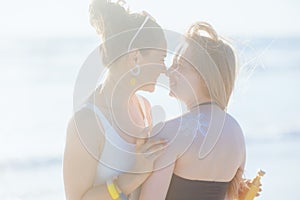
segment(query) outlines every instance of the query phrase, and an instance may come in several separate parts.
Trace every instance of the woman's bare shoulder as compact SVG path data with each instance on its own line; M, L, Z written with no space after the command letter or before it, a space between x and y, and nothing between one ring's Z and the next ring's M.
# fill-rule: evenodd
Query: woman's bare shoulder
M105 139L104 134L104 130L100 120L97 119L96 115L92 112L86 109L82 109L73 114L71 118L68 123L66 139L66 144L69 145L74 146L76 143L76 146L82 146L82 147L95 155L99 154L103 146Z
M226 130L230 130L228 132L234 133L237 134L243 134L242 128L240 124L236 118L230 114L226 113L226 119L224 128L225 132Z

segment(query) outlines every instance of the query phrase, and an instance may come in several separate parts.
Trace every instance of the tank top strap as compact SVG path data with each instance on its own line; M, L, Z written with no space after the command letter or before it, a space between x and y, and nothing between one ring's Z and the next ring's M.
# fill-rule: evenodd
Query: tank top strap
M86 108L90 110L96 114L97 116L101 121L106 134L107 131L111 129L113 129L111 125L101 111L96 105L88 102L89 103L84 104L83 108Z
M84 104L83 108L89 109L90 110L95 113L100 120L101 120L104 130L106 138L108 139L116 145L117 145L120 147L122 147L128 149L128 148L131 149L136 146L135 145L135 144L125 141L115 130L109 122L102 112L97 106L93 104L88 102L89 103ZM106 133L110 132L109 133L109 134Z

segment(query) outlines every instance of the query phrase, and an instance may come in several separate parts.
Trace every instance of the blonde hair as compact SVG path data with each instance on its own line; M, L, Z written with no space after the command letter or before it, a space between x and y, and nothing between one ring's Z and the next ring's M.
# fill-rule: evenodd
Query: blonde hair
M107 66L112 62L120 58L124 55L128 53L128 48L130 45L131 49L136 49L143 50L153 48L158 48L165 44L166 40L162 29L156 22L152 17L147 17L150 19L146 19L148 14L144 12L140 14L138 13L131 13L127 10L121 5L120 1L114 3L109 0L92 0L89 10L90 14L90 21L91 25L95 28L97 32L102 38L103 43L101 49L103 63ZM136 34L143 23L142 28L136 36ZM147 22L144 25L143 22ZM133 37L135 39L132 41Z
M196 22L187 30L186 36L188 44L187 48L191 48L192 56L189 60L198 71L205 82L210 96L212 100L225 110L226 109L233 90L236 77L237 67L236 57L233 49L224 39L220 38L212 26L205 22ZM240 185L243 181L242 174L243 176L243 170L239 167L234 177L230 182L227 192L227 196L230 199L238 198L238 193Z
M189 60L192 64L198 71L205 82L211 99L217 103L225 110L226 109L231 95L233 90L236 77L236 57L233 48L223 39L221 39L211 25L205 22L196 22L189 28L186 34L186 40L188 43L188 49L191 48L192 56Z

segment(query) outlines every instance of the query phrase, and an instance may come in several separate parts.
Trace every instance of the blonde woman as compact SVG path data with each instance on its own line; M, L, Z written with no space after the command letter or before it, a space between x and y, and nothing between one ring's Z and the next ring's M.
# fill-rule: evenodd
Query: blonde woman
M171 66L167 73L170 79L170 94L184 102L189 110L187 114L175 119L166 122L163 127L154 127L154 131L159 130L156 136L165 138L170 141L165 153L155 162L155 170L142 186L140 200L201 200L220 200L238 198L239 187L242 182L242 176L246 159L244 138L243 133L237 121L225 111L235 84L237 64L233 48L219 37L210 24L202 22L197 22L187 31L185 41L180 46Z
M166 55L166 40L162 29L153 19L145 14L130 13L118 3L114 3L104 0L94 0L90 6L90 15L91 23L102 37L103 43L101 49L102 61L107 68L109 72L104 82L91 96L79 111L75 113L68 125L63 167L66 200L96 200L127 199L130 195L131 199L138 199L138 187L146 180L153 168L154 162L161 154L161 148L165 143L164 139L150 140L146 142L142 139L147 133L144 128L151 125L149 102L134 93L138 90L153 92L156 80L161 72L165 72L164 59Z

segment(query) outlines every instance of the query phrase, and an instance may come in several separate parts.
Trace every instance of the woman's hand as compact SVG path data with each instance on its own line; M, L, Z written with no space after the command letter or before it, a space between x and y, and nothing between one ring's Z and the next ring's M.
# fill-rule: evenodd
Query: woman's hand
M167 143L167 140L163 139L147 139L149 134L150 128L145 128L139 136L141 137L136 140L136 158L135 163L130 173L125 173L119 176L116 182L117 182L118 187L122 190L125 195L129 194L142 184L150 175L154 169L154 163L163 153Z
M154 164L155 162L162 154L163 153L167 143L167 140L163 139L147 139L149 131L149 128L145 128L142 133L140 139L139 137L136 141L136 160L134 168L134 172L139 173L146 173L150 174L154 169Z
M251 179L244 179L244 183L243 181L240 185L239 193L238 197L239 196L238 200L244 200L246 195L250 188L252 183L251 184ZM260 194L259 194L262 190L261 188L262 184L259 185L259 190L257 194L256 195L257 198Z

